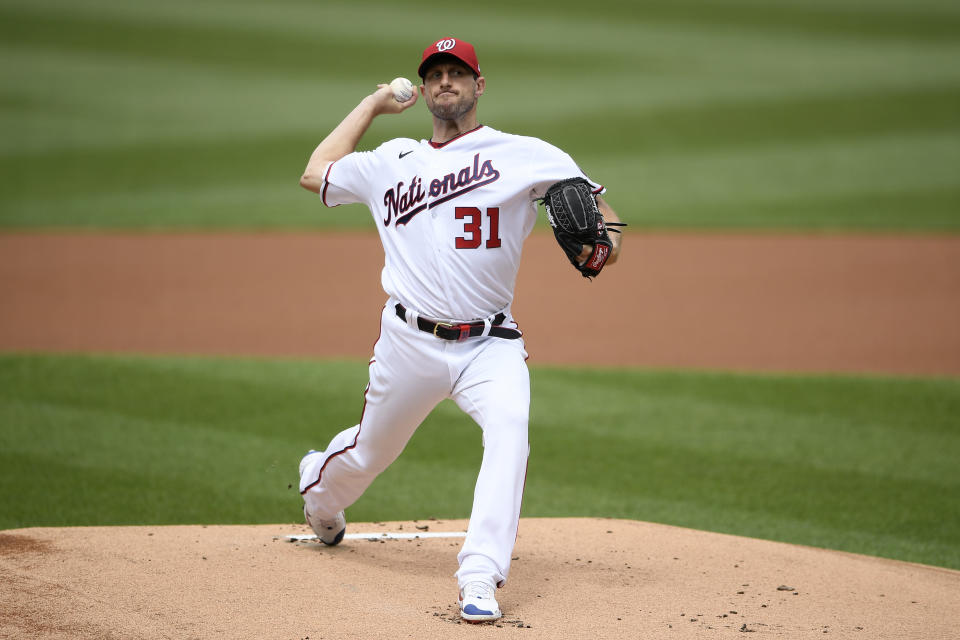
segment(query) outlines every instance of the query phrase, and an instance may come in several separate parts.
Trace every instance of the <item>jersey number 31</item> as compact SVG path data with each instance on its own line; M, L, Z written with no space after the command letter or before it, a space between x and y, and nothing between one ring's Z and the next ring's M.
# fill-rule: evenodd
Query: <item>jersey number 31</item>
M481 247L483 234L482 225L483 217L480 209L475 207L455 207L455 219L464 220L464 236L456 237L454 246L458 249L475 249ZM499 236L499 207L493 207L486 210L486 214L489 220L489 236L485 244L486 248L501 248L501 240Z

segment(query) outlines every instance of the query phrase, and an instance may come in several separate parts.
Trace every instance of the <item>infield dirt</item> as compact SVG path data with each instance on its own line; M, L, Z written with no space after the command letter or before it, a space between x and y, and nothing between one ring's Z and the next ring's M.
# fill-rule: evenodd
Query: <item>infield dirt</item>
M574 272L549 234L535 233L527 240L513 310L524 332L531 363L636 365L653 367L826 372L877 372L930 375L960 375L960 236L697 234L636 234L626 237L622 259L591 283ZM327 234L48 234L0 234L0 349L55 351L119 351L368 358L378 331L379 311L385 300L378 278L384 261L377 237L369 233Z
M34 529L0 532L0 631L3 637L77 639L233 638L237 639L512 638L526 639L621 638L732 638L748 632L775 638L955 639L960 617L956 602L960 572L931 567L633 521L592 519L524 519L521 524L510 581L498 594L505 617L496 624L470 625L459 622L454 573L460 539L347 540L333 549L314 542L290 543L284 536L308 532L304 526L190 526ZM350 532L464 531L465 520L350 524Z

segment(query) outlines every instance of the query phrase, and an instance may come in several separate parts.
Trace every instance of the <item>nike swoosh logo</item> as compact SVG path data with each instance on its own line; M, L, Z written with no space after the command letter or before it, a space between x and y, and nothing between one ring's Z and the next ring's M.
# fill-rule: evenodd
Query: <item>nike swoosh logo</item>
M405 152L403 152L399 153L399 159L403 159L405 156L410 154L413 153L413 150Z

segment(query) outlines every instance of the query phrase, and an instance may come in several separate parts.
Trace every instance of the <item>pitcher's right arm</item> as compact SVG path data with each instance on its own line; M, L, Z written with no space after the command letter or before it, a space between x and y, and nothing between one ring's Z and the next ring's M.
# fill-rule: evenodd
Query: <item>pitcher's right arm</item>
M415 104L418 98L418 92L414 92L410 99L404 102L397 102L388 84L380 84L377 91L364 98L324 140L314 150L300 179L301 186L317 194L322 188L325 169L330 164L353 152L362 137L376 116L389 113L400 113Z

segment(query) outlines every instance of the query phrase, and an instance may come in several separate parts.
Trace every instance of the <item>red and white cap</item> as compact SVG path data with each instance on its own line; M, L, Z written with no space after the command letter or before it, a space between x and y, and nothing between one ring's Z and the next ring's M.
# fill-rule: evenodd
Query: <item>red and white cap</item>
M467 42L453 38L447 37L438 40L430 45L424 50L421 63L418 69L418 75L423 79L428 64L434 56L449 55L455 57L466 65L477 75L481 75L476 53L473 46Z

